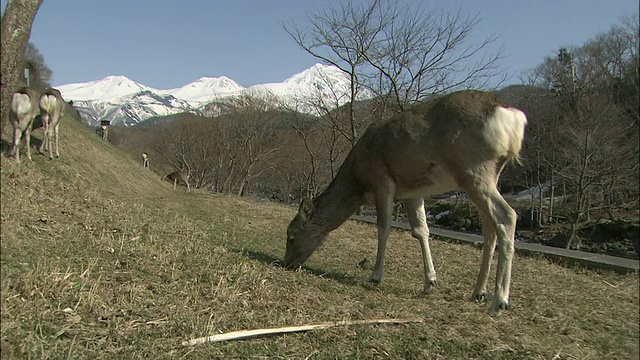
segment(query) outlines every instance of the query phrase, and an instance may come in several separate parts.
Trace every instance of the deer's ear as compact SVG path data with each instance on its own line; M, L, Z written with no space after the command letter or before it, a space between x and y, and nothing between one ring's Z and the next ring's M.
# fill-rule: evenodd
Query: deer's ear
M299 210L298 212L303 220L306 221L310 220L313 216L314 211L314 207L312 201L306 198L304 199L303 199L300 205Z

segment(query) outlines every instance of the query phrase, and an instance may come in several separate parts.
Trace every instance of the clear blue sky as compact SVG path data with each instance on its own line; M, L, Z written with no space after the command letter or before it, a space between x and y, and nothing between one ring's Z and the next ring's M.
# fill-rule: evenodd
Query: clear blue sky
M101 79L109 75L122 75L148 86L161 89L180 87L203 76L226 76L245 86L261 83L278 82L313 65L317 60L300 49L282 29L280 22L293 20L303 22L306 14L339 2L339 0L139 0L65 0L59 1L45 0L35 19L31 39L43 55L47 64L53 71L52 84L57 85ZM553 54L561 46L581 45L599 32L606 31L624 15L630 15L638 11L638 0L452 0L424 1L435 8L455 11L459 8L471 13L480 12L481 21L474 34L479 38L498 33L508 56L502 63L514 77L510 82L518 82L517 74L542 62L545 56Z

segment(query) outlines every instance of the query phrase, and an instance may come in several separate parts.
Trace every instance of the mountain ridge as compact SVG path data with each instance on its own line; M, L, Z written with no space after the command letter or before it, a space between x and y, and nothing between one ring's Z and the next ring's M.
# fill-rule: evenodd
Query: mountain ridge
M220 114L206 111L211 103L230 102L246 95L271 98L286 107L305 113L311 114L316 110L310 105L321 99L325 104L337 101L339 106L347 102L349 90L349 77L337 67L318 63L311 67L289 77L282 82L260 84L244 87L226 76L214 77L202 77L181 87L170 89L155 89L120 75L112 75L99 80L57 86L66 100L71 100L89 125L96 126L103 120L108 120L114 125L132 126L153 117L170 115L185 112L212 116Z

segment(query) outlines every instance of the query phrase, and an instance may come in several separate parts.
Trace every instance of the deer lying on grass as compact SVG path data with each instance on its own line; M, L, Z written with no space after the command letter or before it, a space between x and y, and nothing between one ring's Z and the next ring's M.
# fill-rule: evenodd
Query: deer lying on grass
M30 88L25 87L13 94L10 108L9 119L14 129L13 140L12 146L10 151L10 155L15 157L16 161L20 163L19 154L19 148L21 140L24 134L26 149L26 154L29 161L31 161L30 142L30 133L35 118L40 112L38 101L40 96L38 92Z
M190 185L189 183L190 175L188 172L182 171L175 171L163 177L162 179L173 183L173 189L176 189L177 185L182 183L186 185L188 193L189 191L190 193Z
M52 142L55 132L55 152L56 158L59 158L58 138L59 134L59 125L62 113L63 113L65 102L60 93L57 89L49 88L44 91L39 100L39 104L41 112L44 131L43 140L38 151L43 154L45 149L48 149L50 159L53 159L52 148Z
M424 291L429 292L437 283L429 245L429 231L426 221L423 197L456 188L466 191L480 212L483 227L484 243L482 261L472 299L479 302L485 300L492 257L497 241L499 253L494 296L489 312L493 317L508 307L516 218L516 214L497 190L497 181L502 170L509 160L518 160L527 120L523 112L503 104L496 97L483 92L470 90L453 93L417 106L386 121L370 126L349 154L328 188L312 201L303 200L296 215L288 227L286 249L283 264L289 268L296 268L308 259L329 233L343 223L364 203L375 204L377 216L378 244L376 262L370 281L379 284L383 275L385 248L389 232L394 200L403 200L408 213L412 236L419 240L423 257L425 276Z

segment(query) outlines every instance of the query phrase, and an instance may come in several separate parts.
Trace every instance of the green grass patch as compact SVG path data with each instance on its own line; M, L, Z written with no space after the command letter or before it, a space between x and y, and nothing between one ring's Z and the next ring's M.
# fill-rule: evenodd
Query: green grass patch
M365 283L371 271L358 265L366 257L371 265L376 250L375 227L350 221L331 234L322 248L298 271L286 271L273 263L284 254L285 230L296 209L271 203L196 191L176 190L126 154L99 139L82 125L68 120L61 125L61 159L53 161L36 155L33 163L19 165L3 156L1 166L1 286L2 316L1 341L3 358L147 358L170 359L189 358L360 359L364 358L445 359L637 359L639 331L638 276L562 267L538 258L516 256L513 269L512 310L496 320L488 316L486 306L467 302L481 261L479 248L433 240L432 247L440 287L433 294L421 295L423 276L419 245L406 231L392 231L388 246L385 280L376 288ZM423 318L425 323L398 325L361 325L241 341L182 347L183 340L229 331L330 321L375 318Z

